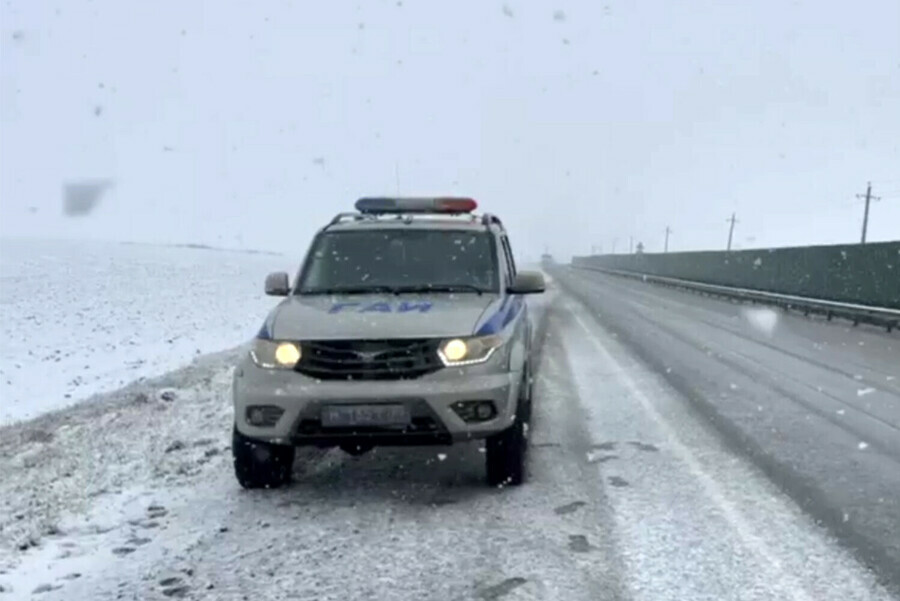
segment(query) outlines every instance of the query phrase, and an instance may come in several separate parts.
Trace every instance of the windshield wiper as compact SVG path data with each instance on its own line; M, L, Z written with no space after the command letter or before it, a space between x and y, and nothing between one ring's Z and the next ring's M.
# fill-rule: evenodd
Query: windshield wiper
M388 293L397 294L397 288L385 285L369 285L367 286L351 286L300 290L300 295L351 295L360 294L383 293Z
M387 293L397 295L407 293L452 292L473 292L480 295L490 291L471 284L457 283L459 284L429 284L400 286L378 285L368 285L350 286L314 289L300 289L299 294L304 295L347 295Z
M458 283L454 284L429 284L414 286L408 286L400 287L395 289L398 293L421 292L474 292L480 295L490 291L471 284Z

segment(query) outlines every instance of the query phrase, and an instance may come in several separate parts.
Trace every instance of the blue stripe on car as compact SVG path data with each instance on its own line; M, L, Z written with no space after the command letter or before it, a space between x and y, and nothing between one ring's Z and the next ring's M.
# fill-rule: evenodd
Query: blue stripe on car
M263 324L256 337L257 339L270 340L272 339L271 333L269 332L268 323L268 318Z
M507 296L495 313L486 320L476 332L476 335L488 335L498 333L516 317L521 310L524 304L522 296Z

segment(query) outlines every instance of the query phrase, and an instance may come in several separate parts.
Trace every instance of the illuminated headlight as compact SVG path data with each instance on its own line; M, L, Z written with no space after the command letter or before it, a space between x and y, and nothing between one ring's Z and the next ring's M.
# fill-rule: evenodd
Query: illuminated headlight
M461 366L482 363L488 360L496 349L500 347L504 342L501 336L487 336L449 339L441 343L438 354L445 366Z
M292 369L302 357L300 346L292 342L276 341L256 339L253 348L250 352L251 357L256 365L263 368L272 369Z

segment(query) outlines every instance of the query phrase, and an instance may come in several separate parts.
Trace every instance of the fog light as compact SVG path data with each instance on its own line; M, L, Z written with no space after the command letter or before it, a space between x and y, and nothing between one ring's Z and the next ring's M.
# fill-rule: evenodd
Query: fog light
M485 420L489 419L493 416L494 412L492 404L488 402L480 402L476 407L476 416L481 420Z
M492 401L460 401L453 404L452 408L457 415L464 421L468 423L475 422L483 422L494 418L498 414Z
M252 425L258 427L271 427L276 424L284 412L284 410L276 406L249 406L246 411L246 417L248 422Z
M265 418L265 414L261 408L252 408L248 413L248 421L253 425L257 426L261 426L264 422Z

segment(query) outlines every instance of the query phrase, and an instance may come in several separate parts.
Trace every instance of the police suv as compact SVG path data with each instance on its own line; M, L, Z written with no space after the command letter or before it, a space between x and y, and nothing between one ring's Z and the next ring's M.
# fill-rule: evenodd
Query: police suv
M236 477L244 488L278 487L289 481L297 445L336 446L354 455L380 445L430 445L486 439L486 471L489 484L521 484L524 474L524 458L532 400L532 335L524 295L545 291L541 273L517 272L506 230L497 216L472 214L477 202L466 198L363 198L356 203L357 212L340 214L318 232L292 285L286 272L269 274L264 285L267 294L286 298L269 313L249 352L236 367L233 384L235 419L232 447Z

